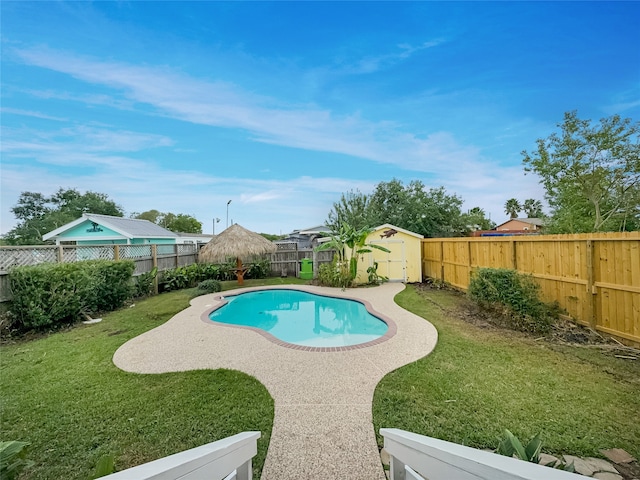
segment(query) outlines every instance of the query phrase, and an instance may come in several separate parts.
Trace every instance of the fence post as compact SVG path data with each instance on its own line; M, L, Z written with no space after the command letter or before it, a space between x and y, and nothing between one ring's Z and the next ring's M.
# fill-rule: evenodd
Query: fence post
M57 259L57 263L62 263L64 259L63 246L60 244L59 244L57 249L57 253L56 255Z
M512 250L512 264L513 270L517 270L517 243L515 238L511 240Z
M157 267L158 263L157 262L157 245L155 244L151 244L152 264L152 269ZM157 273L154 279L154 294L157 295L159 291L158 286L158 276Z
M466 240L467 244L468 262L468 284L469 286L471 282L472 272L472 254L471 239Z
M440 244L440 277L441 282L445 282L444 267L444 249L443 244L444 246L444 241L441 241Z
M317 278L318 266L317 261L318 263L318 257L317 253L315 249L312 249L312 262L313 274L313 278L316 279Z
M116 261L120 260L120 258L119 245L115 244L117 245L114 245L114 260Z
M178 246L178 245L179 244L174 244L175 266L175 268L178 268L179 266Z
M587 284L586 288L588 297L587 305L588 313L588 319L590 327L595 330L597 322L596 321L595 310L596 291L594 283L593 258L594 251L593 246L593 240L589 239L586 242L586 250Z

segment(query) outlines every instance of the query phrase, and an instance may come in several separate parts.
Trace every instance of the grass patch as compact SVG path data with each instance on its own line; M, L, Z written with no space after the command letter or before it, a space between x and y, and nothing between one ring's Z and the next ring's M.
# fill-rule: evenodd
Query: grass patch
M105 315L101 323L76 327L31 341L22 341L1 347L0 382L2 440L12 439L30 442L29 457L36 464L22 475L22 479L88 479L103 454L115 454L116 469L120 470L247 430L258 430L262 433L254 463L254 474L258 479L263 466L273 422L274 404L266 389L254 378L240 372L228 370L208 370L156 375L141 375L124 372L113 366L112 357L116 349L128 340L163 323L187 306L193 290L184 290L164 294L138 302L135 306ZM247 286L255 284L278 284L281 278L247 282Z
M223 291L231 289L264 286L293 285L308 285L310 284L309 280L303 280L296 277L269 277L271 278L259 279L245 279L242 287L239 286L237 280L225 281L221 282Z
M504 429L508 429L521 439L528 439L542 431L543 449L546 453L599 457L599 449L622 448L640 459L640 424L637 420L640 409L640 364L611 357L594 349L544 344L518 333L472 325L456 317L456 310L461 300L455 293L444 291L419 291L413 286L409 286L394 299L399 305L432 322L439 331L438 344L431 355L388 374L376 388L373 405L373 416L376 433L382 427L393 427L478 448L495 448Z

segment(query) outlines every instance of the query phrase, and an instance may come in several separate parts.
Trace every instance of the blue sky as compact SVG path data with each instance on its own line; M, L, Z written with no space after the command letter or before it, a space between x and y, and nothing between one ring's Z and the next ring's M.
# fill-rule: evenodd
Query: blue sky
M224 229L229 199L229 220L259 232L281 233L322 223L339 195L354 188L368 194L378 182L419 180L463 197L466 208L483 207L498 224L505 220L503 205L508 198L544 198L536 177L523 174L520 151L535 149L535 140L553 132L567 110L577 110L581 118L597 119L614 114L640 119L640 3L636 2L273 2L2 2L1 233L16 224L10 210L23 190L51 194L60 187L106 193L129 213L154 209L194 215L210 234L214 217L222 219L215 231Z

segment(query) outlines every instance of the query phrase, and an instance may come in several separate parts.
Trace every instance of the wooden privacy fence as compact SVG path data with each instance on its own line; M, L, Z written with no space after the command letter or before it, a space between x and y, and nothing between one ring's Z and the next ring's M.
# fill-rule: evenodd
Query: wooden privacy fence
M522 273L530 274L540 283L543 300L551 302L556 301L575 321L605 333L610 334L636 346L640 345L640 231L617 233L502 237L427 239L422 240L422 259L423 275L443 281L464 290L468 287L472 271L481 267L514 269Z
M310 248L306 249L297 249L295 244L287 244L285 245L279 245L277 251L271 255L271 273L275 276L286 276L290 275L298 277L300 272L300 261L306 258L311 259L313 263L313 268L314 278L316 278L319 265L332 262L335 251L331 250L321 251L317 252Z

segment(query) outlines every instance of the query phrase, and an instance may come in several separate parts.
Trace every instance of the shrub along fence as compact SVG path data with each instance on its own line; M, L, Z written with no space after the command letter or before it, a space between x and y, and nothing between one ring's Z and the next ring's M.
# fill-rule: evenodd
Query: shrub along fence
M0 302L8 301L12 298L8 275L10 269L18 266L35 265L45 263L71 263L88 260L120 260L129 259L133 261L135 266L133 276L149 272L156 268L161 271L191 264L197 261L197 245L189 244L159 245L152 244L144 245L108 245L86 246L66 245L50 246L0 247Z
M49 263L70 263L87 260L116 260L131 259L135 264L134 277L150 272L155 268L162 272L197 263L197 247L191 244L169 245L147 244L149 245L109 245L87 246L64 245L52 246L0 247L0 302L6 302L12 299L8 273L12 267ZM297 249L296 244L284 245L271 255L270 262L271 275L278 276L283 275L298 276L300 269L300 263L303 258L309 258L313 260L314 273L317 273L318 266L323 263L330 263L333 257L333 251L316 252L311 249Z
M459 289L467 290L472 270L480 267L513 269L531 275L539 282L543 299L549 302L557 301L573 320L597 330L614 336L630 345L640 346L640 232L616 233L470 238L423 239L422 244L422 261L423 275L446 282Z

